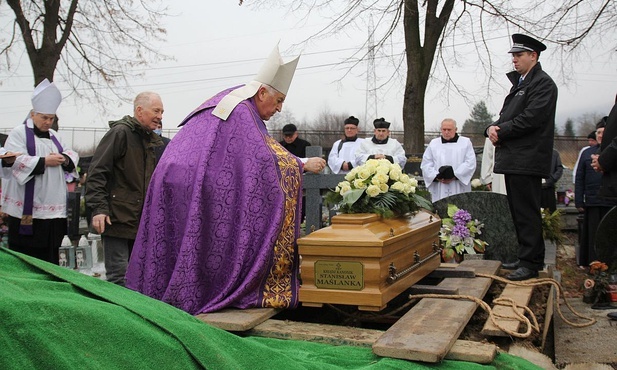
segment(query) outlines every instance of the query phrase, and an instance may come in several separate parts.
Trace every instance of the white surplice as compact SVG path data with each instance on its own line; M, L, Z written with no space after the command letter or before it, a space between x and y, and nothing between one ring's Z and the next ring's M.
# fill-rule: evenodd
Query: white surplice
M505 176L502 174L498 174L493 172L494 165L494 161L495 147L490 140L486 137L482 158L480 178L481 182L485 185L491 183L491 191L502 194L506 194L505 180Z
M12 167L3 169L4 175L2 181L2 211L16 218L21 218L23 213L25 190L26 183L33 177L31 174L41 158L51 153L59 153L59 150L51 139L34 136L36 152L35 156L29 156L26 144L26 134L24 125L20 124L11 131L5 143L6 151L22 153L15 161ZM67 214L67 187L64 172L61 165L52 167L45 167L44 173L35 176L35 180L33 204L33 218L42 219L65 218ZM50 129L50 135L54 135L63 147L63 154L67 155L76 166L80 155L65 146L55 131ZM29 118L26 124L32 129L33 121Z
M432 201L435 202L446 197L457 194L471 191L471 180L476 167L476 159L472 144L469 138L459 136L457 142L447 143L442 143L441 137L432 140L429 144L423 155L421 164L422 174L426 185L432 196ZM452 166L456 179L448 184L437 182L434 181L439 172L439 167L448 165Z
M393 163L398 163L403 169L407 160L403 146L395 139L389 137L387 143L383 144L377 144L372 141L372 138L368 138L362 141L362 143L356 148L355 155L357 165L363 165L368 159L369 155L381 154L388 155L393 157Z
M354 141L349 141L343 142L342 146L340 147L340 151L338 150L341 140L336 141L333 145L328 157L328 164L333 174L345 174L350 172L340 169L344 162L351 163L353 167L357 167L356 159L354 155L357 148L364 139L358 138Z

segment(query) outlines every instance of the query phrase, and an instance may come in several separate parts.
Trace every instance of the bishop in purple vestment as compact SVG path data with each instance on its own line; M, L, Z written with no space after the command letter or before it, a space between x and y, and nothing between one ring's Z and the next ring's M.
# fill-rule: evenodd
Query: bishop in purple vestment
M298 288L298 256L295 243L299 233L303 165L301 160L288 152L268 134L264 121L281 109L291 77L286 86L277 82L281 75L259 78L261 71L256 80L242 87L223 91L205 102L183 121L184 126L169 144L154 172L147 194L140 226L127 271L126 284L129 288L173 305L191 314L212 312L227 307L246 308L259 307L291 308L297 306ZM279 69L287 65L279 63Z

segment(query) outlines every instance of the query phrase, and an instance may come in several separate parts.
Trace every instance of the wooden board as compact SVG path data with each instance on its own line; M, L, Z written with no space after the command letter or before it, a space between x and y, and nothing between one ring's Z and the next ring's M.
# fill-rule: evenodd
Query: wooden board
M370 347L385 332L381 330L366 329L333 325L299 322L294 321L269 319L255 327L246 333L248 335L281 339L301 340L315 342L325 343L335 345L345 345L365 347Z
M475 278L475 270L472 268L460 267L456 264L446 264L442 263L439 268L436 269L427 276L430 278L451 278L456 277Z
M504 318L494 317L500 326L507 330L517 333L522 323L516 318L515 312L511 306L496 305L492 308L494 315L505 316ZM531 298L533 287L529 286L518 286L510 284L507 283L499 298L508 298L513 300L518 306L527 306ZM498 336L507 337L510 335L501 330L489 319L487 319L481 332L482 335L491 336ZM524 308L519 308L515 311L524 315Z
M272 308L254 308L245 310L237 309L224 309L220 311L212 313L196 315L196 318L206 323L224 330L231 331L247 331L277 314L280 310Z
M289 340L299 340L337 345L345 345L365 347L371 347L385 332L378 330L310 323L306 323L269 319L244 334L248 335ZM457 340L445 358L453 360L467 361L484 364L492 363L498 351L496 345L462 340Z
M381 356L436 363L444 359L456 341L477 307L476 303L471 301L433 298L425 298L420 301L379 338L373 346L373 352ZM451 278L445 279L438 285L447 288L458 288L461 295L469 295L481 298L486 294L492 282L490 278ZM474 268L476 273L495 274L501 265L500 261L480 260L470 260L461 262L460 267Z

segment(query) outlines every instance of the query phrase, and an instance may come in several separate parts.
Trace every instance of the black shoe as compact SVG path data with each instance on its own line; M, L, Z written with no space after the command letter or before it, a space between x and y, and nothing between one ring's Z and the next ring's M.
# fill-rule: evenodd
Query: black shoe
M617 311L615 312L611 312L606 315L609 317L609 319L613 320L617 320Z
M510 274L506 276L506 278L512 281L520 281L538 277L539 275L537 270L533 270L525 267L519 267L519 268Z
M516 260L518 261L508 263L504 263L502 264L502 268L510 270L514 270L518 269L519 265L519 260Z

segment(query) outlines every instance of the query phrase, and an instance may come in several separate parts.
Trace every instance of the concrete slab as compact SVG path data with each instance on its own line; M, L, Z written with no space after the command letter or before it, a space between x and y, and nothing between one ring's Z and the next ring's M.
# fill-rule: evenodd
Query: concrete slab
M605 364L617 362L617 321L608 320L607 313L612 310L593 310L590 305L585 303L580 298L576 298L569 301L573 308L582 315L595 318L597 320L596 324L588 327L580 328L569 326L555 313L554 319L555 363L558 366L566 364L588 363ZM582 322L567 312L567 308L562 305L562 310L569 321L578 322Z

